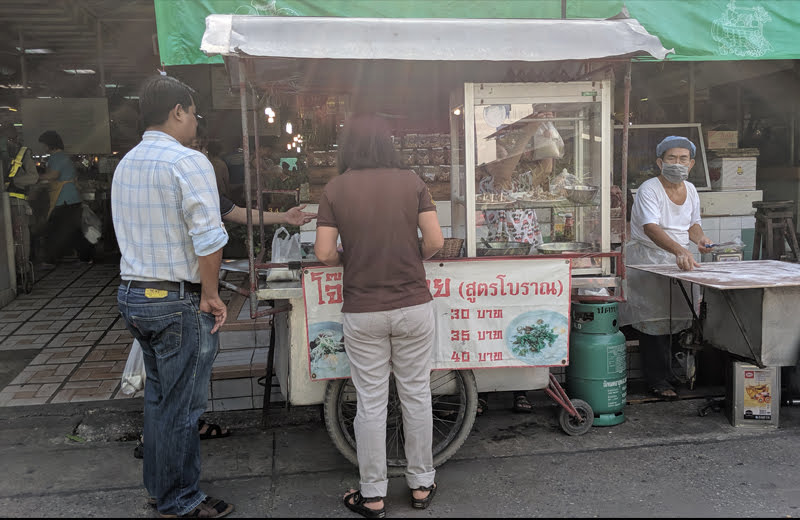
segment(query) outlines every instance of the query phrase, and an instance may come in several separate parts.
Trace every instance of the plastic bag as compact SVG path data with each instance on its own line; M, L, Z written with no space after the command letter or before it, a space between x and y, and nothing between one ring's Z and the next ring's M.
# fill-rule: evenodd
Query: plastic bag
M102 234L102 223L95 213L91 210L87 204L82 204L82 217L81 222L82 228L82 232L87 241L93 244L97 243Z
M284 226L275 231L272 243L272 263L287 263L293 261L301 261L302 257L301 238L299 232L291 236Z
M738 237L734 237L732 241L716 244L711 248L713 253L721 254L730 253L741 253L746 246L744 242Z
M559 158L563 157L564 151L564 143L562 138L552 122L548 121L540 125L533 137L533 160L539 160L551 158Z
M122 375L121 390L124 395L131 395L144 388L146 377L142 350L138 340L134 339L131 350L129 355Z
M573 186L582 184L577 177L570 173L565 169L564 169L552 179L550 183L550 193L557 195L563 198L566 196L565 186Z

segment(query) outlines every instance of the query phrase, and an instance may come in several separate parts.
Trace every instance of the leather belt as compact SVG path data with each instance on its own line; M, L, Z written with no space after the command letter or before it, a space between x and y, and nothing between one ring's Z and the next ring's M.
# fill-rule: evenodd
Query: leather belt
M201 291L202 285L197 283L185 282L155 281L127 281L123 280L123 284L133 288L155 289L176 292L181 292L181 286L183 286L183 292L196 293L200 293Z

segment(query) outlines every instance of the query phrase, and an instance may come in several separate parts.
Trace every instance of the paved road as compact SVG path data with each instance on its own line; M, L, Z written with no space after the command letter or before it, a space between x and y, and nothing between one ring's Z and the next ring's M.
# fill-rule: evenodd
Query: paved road
M538 399L535 414L515 416L496 403L478 422L463 448L437 471L438 494L429 510L411 510L403 478L391 478L387 506L388 517L783 517L800 515L800 409L782 407L781 428L768 430L734 429L720 412L701 417L696 413L703 399L628 405L625 424L609 428L595 428L581 437L569 437L560 431L551 404ZM135 436L141 424L140 401L12 408L0 411L0 455L4 463L0 488L0 512L11 517L154 517L140 485L142 461L132 458ZM237 517L358 517L341 506L338 498L347 487L357 485L357 471L336 451L319 421L317 408L273 409L268 430L259 429L260 411L232 412L211 416L236 430L232 437L203 442L205 491L235 503ZM85 442L68 440L70 434L79 435Z

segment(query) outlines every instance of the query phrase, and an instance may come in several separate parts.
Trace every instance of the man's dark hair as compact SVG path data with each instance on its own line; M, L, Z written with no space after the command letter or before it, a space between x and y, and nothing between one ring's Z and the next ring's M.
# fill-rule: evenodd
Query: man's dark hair
M47 130L40 135L37 142L43 143L49 149L64 149L64 145L63 141L61 137L56 131L52 130Z
M338 156L337 160L338 172L342 173L349 169L392 168L402 167L398 156L393 147L390 128L386 120L374 114L358 114L353 116L346 122L338 138Z
M181 105L186 111L193 103L193 97L194 89L175 78L168 76L158 75L148 78L143 84L139 98L139 105L141 117L144 128L162 124L166 122L170 111L177 105Z

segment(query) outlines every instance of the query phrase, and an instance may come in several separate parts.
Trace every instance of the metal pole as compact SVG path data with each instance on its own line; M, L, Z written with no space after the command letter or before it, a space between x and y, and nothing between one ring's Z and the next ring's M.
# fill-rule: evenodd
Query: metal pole
M626 69L624 83L624 110L622 134L621 180L621 188L623 195L623 201L621 207L622 230L621 235L621 256L617 271L621 279L625 281L625 261L627 221L627 203L628 183L627 176L629 137L630 114L631 73L632 65L631 60L626 63ZM620 288L624 298L624 283L621 283Z
M744 126L743 119L744 117L742 100L743 96L742 92L743 92L741 85L736 85L736 103L737 125L737 137L738 141L737 144L742 141Z
M27 86L27 70L25 56L25 50L24 39L22 31L18 31L19 39L19 44L21 55L20 54L21 77L22 81L23 93L25 93Z
M561 0L561 17L562 19L566 19L567 18L566 14L567 8L567 0Z
M243 154L245 185L245 195L247 230L246 240L249 257L250 295L250 310L251 318L253 318L258 306L256 293L258 284L256 279L254 252L253 235L253 224L251 212L252 208L251 193L251 176L249 156L249 135L247 117L247 101L246 84L245 61L238 57L235 62L238 67L240 102L241 118L243 141L242 146Z
M96 35L97 55L100 84L100 94L102 98L106 96L104 61L103 58L103 48L102 27L99 19L96 19Z
M258 119L261 117L257 110L258 106L255 88L251 87L253 109L253 126L255 143L256 171L257 199L256 203L259 214L259 220L261 261L264 262L265 232L263 218L263 213L262 200L263 196L261 188L260 153L259 130Z
M695 122L695 63L690 61L689 65L688 86L688 107L689 111L688 116L689 122Z

